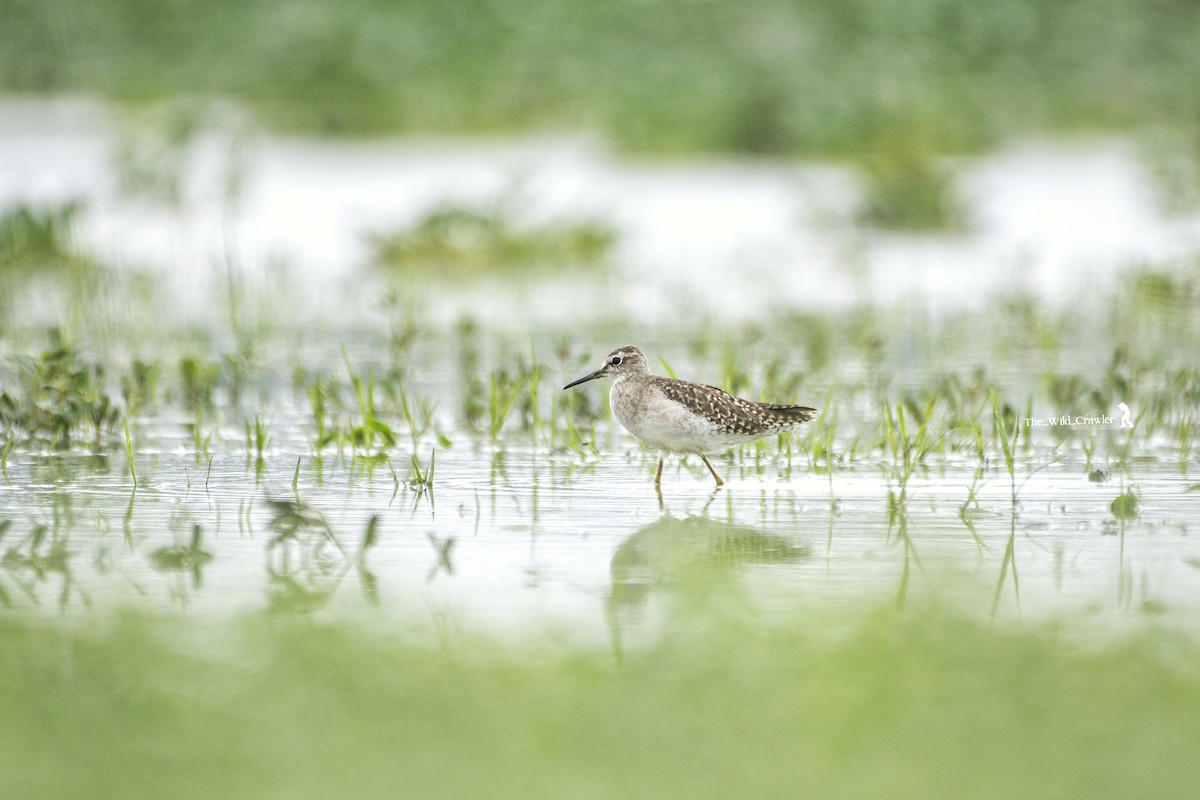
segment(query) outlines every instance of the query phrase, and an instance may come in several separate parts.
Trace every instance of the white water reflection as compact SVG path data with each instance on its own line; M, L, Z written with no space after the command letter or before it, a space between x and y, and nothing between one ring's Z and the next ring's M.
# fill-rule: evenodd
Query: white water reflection
M1154 187L1133 146L1122 140L1019 141L993 155L958 161L958 185L970 226L963 234L914 236L865 231L852 222L861 200L859 177L852 167L799 162L716 159L665 164L620 157L592 140L574 139L391 141L364 143L285 139L238 133L246 127L231 124L204 132L183 152L181 204L175 210L123 197L113 165L123 129L104 106L81 102L8 101L0 105L0 206L83 198L90 203L79 235L88 249L109 263L170 273L183 297L193 298L232 264L251 275L284 267L299 296L318 311L330 303L330 286L343 284L363 267L363 231L406 225L442 201L477 203L511 192L531 220L585 216L611 221L621 234L611 277L581 285L574 275L515 287L496 284L439 295L432 308L451 320L466 312L492 325L560 323L584 316L624 314L643 319L688 308L740 320L774 307L818 309L901 302L956 309L989 303L996 294L1019 292L1056 302L1074 301L1126 267L1167 263L1200 250L1200 216L1171 217L1157 210ZM225 184L235 174L240 190L232 201ZM563 303L564 293L590 302Z
M912 479L903 515L889 512L888 483L869 468L780 479L730 470L728 487L717 491L685 469L666 476L661 501L648 480L653 460L607 455L592 469L578 471L575 456L509 450L503 474L470 446L439 451L437 487L432 498L395 486L386 467L355 479L331 456L318 473L313 458L302 459L298 488L291 490L294 457L272 458L261 475L242 458L218 457L210 469L184 454L142 458L142 487L132 492L120 457L76 459L13 453L0 506L0 519L12 521L4 533L0 583L6 605L84 611L145 604L216 615L260 608L303 614L373 614L411 624L444 620L509 636L550 626L590 639L654 624L673 604L733 585L768 615L797 607L847 609L933 597L971 616L1038 619L1096 616L1118 629L1150 616L1172 625L1190 626L1200 608L1200 555L1184 478L1149 466L1138 471L1139 514L1123 521L1112 514L1110 503L1125 488L1073 476L1037 474L1022 486L1017 506L1011 506L1007 476L993 471L975 494L979 505L963 510L973 470ZM345 554L314 530L272 547L274 509L265 498L298 496L329 523ZM370 517L378 516L375 545L357 558ZM198 525L200 546L189 552Z

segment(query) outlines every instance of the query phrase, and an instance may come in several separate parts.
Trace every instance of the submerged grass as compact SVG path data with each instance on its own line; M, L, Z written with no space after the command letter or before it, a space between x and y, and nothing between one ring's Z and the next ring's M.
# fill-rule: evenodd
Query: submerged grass
M310 621L297 625L255 614L217 628L132 614L83 630L44 617L0 616L0 707L0 772L11 795L51 798L107 794L125 797L514 797L623 797L642 792L658 797L1006 797L1196 796L1200 783L1191 756L1200 740L1200 647L1184 636L1139 637L1087 650L1065 643L1052 626L1013 630L959 618L946 611L878 611L850 624L797 616L770 628L737 612L709 610L670 622L668 636L615 662L607 651L578 651L544 638L523 655L466 633L440 645Z

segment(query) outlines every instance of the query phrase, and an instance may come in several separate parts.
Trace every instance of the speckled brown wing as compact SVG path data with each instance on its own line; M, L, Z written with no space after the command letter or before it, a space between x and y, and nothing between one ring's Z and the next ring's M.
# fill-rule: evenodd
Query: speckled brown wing
M816 409L800 406L759 403L735 396L719 388L685 381L660 378L655 382L666 397L681 404L693 413L711 422L720 433L733 435L762 436L789 430L816 417Z

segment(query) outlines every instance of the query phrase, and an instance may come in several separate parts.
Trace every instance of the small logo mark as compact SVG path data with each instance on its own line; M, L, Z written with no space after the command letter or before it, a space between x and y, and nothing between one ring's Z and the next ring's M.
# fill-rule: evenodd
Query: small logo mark
M1131 419L1131 412L1129 406L1124 402L1117 404L1122 414L1120 422L1120 428L1133 428L1133 423Z

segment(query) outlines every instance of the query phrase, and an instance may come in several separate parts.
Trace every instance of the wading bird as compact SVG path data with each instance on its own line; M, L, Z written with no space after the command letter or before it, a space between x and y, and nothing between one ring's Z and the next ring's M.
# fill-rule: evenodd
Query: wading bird
M564 390L595 379L608 377L614 380L610 392L610 404L614 415L623 427L638 439L661 451L654 482L660 485L664 458L668 454L697 454L703 460L719 487L724 483L706 456L764 437L789 431L814 418L818 410L805 406L761 403L741 398L715 387L651 374L645 354L638 347L626 346L610 352L600 369L568 384Z

